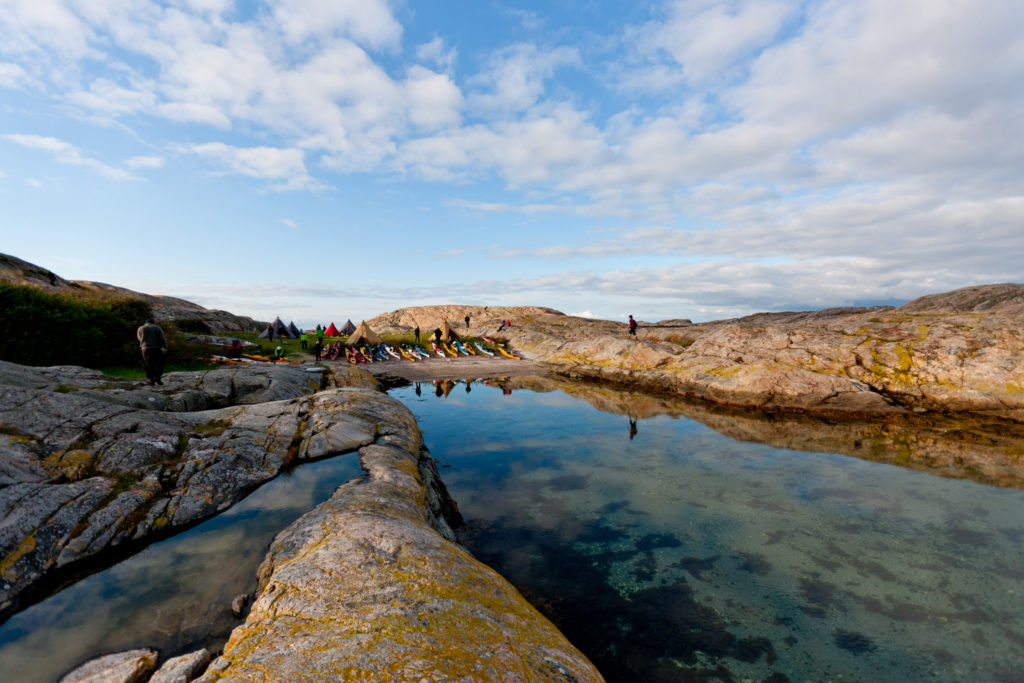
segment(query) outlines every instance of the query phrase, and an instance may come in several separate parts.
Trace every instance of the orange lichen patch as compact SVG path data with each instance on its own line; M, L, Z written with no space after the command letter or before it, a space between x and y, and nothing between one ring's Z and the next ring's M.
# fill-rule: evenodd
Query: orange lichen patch
M29 553L35 550L36 544L35 534L28 534L22 541L16 549L6 557L0 560L0 575L9 580L13 577L8 576L8 573L20 559Z

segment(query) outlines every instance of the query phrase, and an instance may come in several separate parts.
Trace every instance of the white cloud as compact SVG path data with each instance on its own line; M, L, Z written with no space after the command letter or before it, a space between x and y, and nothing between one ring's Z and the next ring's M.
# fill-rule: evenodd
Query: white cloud
M553 76L557 68L581 64L581 57L576 49L565 47L543 50L532 44L517 44L499 50L492 58L487 68L473 79L472 83L485 87L489 92L474 94L468 99L473 106L482 109L514 112L524 110L536 104L544 91L545 81Z
M286 219L280 219L280 223L293 230L297 230L299 226L296 222L290 219L284 218Z
M161 168L165 165L166 161L165 157L155 156L135 156L125 161L125 165L134 169L154 169Z
M16 64L0 62L0 88L5 88L16 89L26 87L30 82L30 78L23 68Z
M143 179L127 171L107 165L95 159L85 156L81 149L70 143L52 137L24 134L9 134L3 136L4 139L24 147L38 149L52 154L57 162L63 164L90 168L104 176L116 180L125 180L134 181Z
M449 72L453 69L457 54L457 50L453 47L449 47L443 39L435 35L432 41L416 46L416 56L418 61L432 64L445 72Z
M462 93L449 77L419 66L415 66L409 69L405 83L410 121L420 128L431 129L459 124L461 117L460 111L464 103Z
M272 188L279 191L306 189L323 190L324 186L310 176L306 170L303 151L299 149L260 147L239 148L220 143L206 143L204 144L182 145L177 148L180 153L192 154L217 161L231 172L258 179L283 181Z
M794 0L676 0L668 5L666 18L627 31L628 39L642 61L640 67L625 70L624 75L631 87L663 87L684 81L693 84L723 80L737 62L769 44L799 3Z
M32 187L37 189L43 187L43 183L37 179L33 178L26 178L26 184Z
M344 35L372 48L396 48L401 37L402 27L394 18L386 0L334 0L326 3L319 0L279 0L273 8L274 18L289 42L298 44L313 38L326 39L336 35Z

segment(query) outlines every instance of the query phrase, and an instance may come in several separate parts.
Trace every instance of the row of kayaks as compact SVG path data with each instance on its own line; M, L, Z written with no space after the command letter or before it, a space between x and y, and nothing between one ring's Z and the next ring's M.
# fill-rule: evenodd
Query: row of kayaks
M495 353L475 341L471 344L456 340L452 342L430 342L433 354L420 345L412 344L391 345L386 343L372 346L367 345L354 347L343 346L341 342L335 342L325 353L325 358L331 360L344 359L353 364L377 362L393 360L405 360L415 362L433 357L450 358L484 355L494 357ZM491 342L502 356L517 360L521 359L494 342Z
M302 365L301 361L288 360L284 359L276 359L270 356L266 356L250 354L242 354L242 357L229 357L221 355L212 355L209 360L226 365L243 365L257 363L279 363L295 365Z
M433 357L454 358L465 356L496 356L495 352L477 342L465 343L460 340L449 342L430 343L433 353L416 344L389 345L385 344L348 347L338 340L323 352L324 358L330 360L347 360L352 364L377 362L393 360L406 360L413 362ZM228 365L240 365L271 362L300 365L300 361L277 359L268 356L244 354L240 357L212 356L211 361ZM517 360L522 359L507 350L498 342L485 337L483 339L492 345L501 356Z

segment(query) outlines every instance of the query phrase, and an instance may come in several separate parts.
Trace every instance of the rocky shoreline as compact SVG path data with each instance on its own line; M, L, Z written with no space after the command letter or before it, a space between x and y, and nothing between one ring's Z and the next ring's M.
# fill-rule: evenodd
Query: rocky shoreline
M378 381L361 369L341 364L333 367L251 366L165 375L165 386L156 388L74 367L32 368L2 362L0 374L0 577L0 606L3 617L39 596L56 577L179 531L232 505L249 491L295 463L358 451L364 476L340 487L332 498L280 533L260 570L259 592L247 618L212 665L205 650L170 660L157 670L158 652L134 650L87 663L64 678L69 681L249 680L268 674L272 680L296 680L318 666L318 679L340 680L459 674L489 680L513 673L524 680L602 680L592 665L504 579L456 545L451 527L461 522L408 409L378 390Z

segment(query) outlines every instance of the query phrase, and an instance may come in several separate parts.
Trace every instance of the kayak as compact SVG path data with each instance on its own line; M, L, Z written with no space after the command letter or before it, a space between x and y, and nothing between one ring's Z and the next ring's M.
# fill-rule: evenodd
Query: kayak
M436 343L432 345L434 349L434 350L437 355L443 358L446 357L445 353L441 350L437 344Z
M520 360L520 358L510 353L500 346L496 347L500 353L505 356L511 359Z
M489 351L478 343L474 342L474 345L483 353L489 356L494 356L493 352Z

